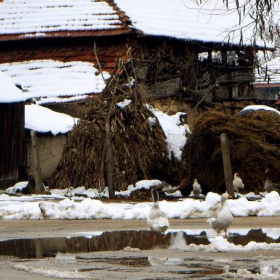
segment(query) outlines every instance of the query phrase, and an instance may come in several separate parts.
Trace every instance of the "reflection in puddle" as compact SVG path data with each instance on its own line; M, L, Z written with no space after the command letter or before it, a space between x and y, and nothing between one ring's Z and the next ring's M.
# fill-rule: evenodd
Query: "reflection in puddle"
M172 270L174 271L172 272L178 274L201 275L199 276L206 275L214 275L223 273L223 269L224 268L213 265L213 260L211 260L211 264L207 261L201 261L185 258L179 259L181 258L163 258L149 257L148 259L151 266L159 266L163 265L168 267L169 266L175 266L179 268L181 269Z
M64 237L52 238L28 239L20 239L0 241L0 255L12 255L23 258L38 258L55 256L57 252L67 253L76 253L104 251L112 251L125 250L125 248L138 248L141 250L149 250L157 248L185 249L189 244L202 245L207 245L211 243L211 238L208 236L206 231L202 231L198 234L186 230L169 232L164 235L156 234L147 230L141 230L137 231L114 231L95 234L83 233L85 236L80 236L68 238ZM228 242L238 245L246 246L251 241L268 243L280 243L280 237L274 233L274 238L270 237L260 229L252 229L247 231L247 235L238 234L238 230L228 236Z
M260 270L261 274L265 274L266 275L271 274L276 275L280 275L280 266L279 262L275 262L275 260L273 260L269 261L261 262L260 266Z

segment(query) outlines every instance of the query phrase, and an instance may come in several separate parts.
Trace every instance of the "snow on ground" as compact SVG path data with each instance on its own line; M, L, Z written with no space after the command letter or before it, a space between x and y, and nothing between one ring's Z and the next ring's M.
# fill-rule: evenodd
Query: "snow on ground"
M239 251L262 250L270 250L268 249L280 250L280 243L273 243L269 244L264 242L258 242L252 241L250 242L246 245L236 245L230 242L222 236L217 236L213 237L210 239L211 243L207 245L201 244L186 244L185 240L184 240L182 235L178 234L171 240L171 244L170 249L183 249L187 251L209 251L207 252L214 251L224 252L229 251Z
M38 267L28 266L21 264L19 265L14 265L13 268L18 269L16 270L28 272L37 275L39 275L47 277L53 277L61 279L81 279L88 278L81 273L82 272L76 271L61 271L52 269L48 269L44 267Z
M86 189L82 187L76 189L72 188L61 190L55 189L51 191L51 195L17 195L27 184L27 182L21 182L12 187L7 189L6 192L0 195L0 215L1 219L43 219L42 210L46 218L53 219L146 219L148 213L153 202L123 203L103 202L97 198L104 198L108 197L108 192L107 188L101 193L96 189ZM168 201L164 200L160 201L160 206L163 211L167 213L168 218L182 219L191 218L206 218L211 217L214 211L219 207L220 199L220 194L209 192L205 198L197 199L190 197L182 197L176 200ZM257 196L251 193L244 195L240 195L238 199L234 199L228 200L228 205L233 215L237 217L260 216L280 216L280 198L277 192L264 193L256 199ZM138 182L134 185L130 185L126 191L115 193L128 198L132 192L141 188L148 189L162 182L158 180L144 180ZM249 197L254 198L254 201L248 200Z

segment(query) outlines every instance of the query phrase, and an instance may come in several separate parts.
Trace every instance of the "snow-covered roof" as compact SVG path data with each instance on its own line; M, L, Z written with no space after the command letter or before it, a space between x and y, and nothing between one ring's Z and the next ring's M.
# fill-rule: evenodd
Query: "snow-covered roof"
M11 77L14 77L17 82L21 85L23 89L29 91L23 94L28 98L41 98L38 102L40 104L54 102L62 102L79 100L86 98L90 94L94 94L102 92L105 84L101 75L92 63L79 61L66 63L52 60L35 60L33 61L19 62L0 64L0 70ZM17 99L14 91L8 94L0 89L0 96L5 95L5 102L12 101ZM108 78L110 74L103 72L103 77ZM21 98L17 95L19 99Z
M219 42L239 44L240 40L240 28L243 27L243 42L247 45L251 45L253 30L253 26L249 27L247 25L251 19L247 16L239 25L239 16L236 9L228 9L224 1L204 1L199 5L199 1L189 0L129 0L114 0L120 9L124 11L131 20L134 28L142 30L145 33L151 35L168 36L188 40L196 40L206 42ZM229 8L235 7L235 1L229 1ZM257 40L259 46L264 46L263 40ZM237 30L228 37L229 31L234 29Z
M0 40L19 39L34 37L77 36L76 32L85 32L83 36L92 36L97 34L92 31L102 32L97 36L110 35L110 33L101 33L107 31L115 35L130 31L130 27L121 22L128 15L132 23L132 27L150 35L165 36L187 40L197 40L207 42L228 42L228 32L230 28L239 27L238 22L239 18L236 12L228 12L225 6L214 1L208 1L206 5L200 6L194 0L118 0L110 1L110 6L106 1L82 0L51 0L47 1L39 0L1 0L0 5ZM0 70L12 77L28 91L24 93L24 97L41 98L39 103L60 102L66 102L85 98L90 94L101 93L105 86L104 81L93 63L77 61L67 62L52 60L22 60L18 63L16 58L15 62L0 64ZM253 31L249 28L243 32L243 41L249 44ZM238 44L240 39L239 29L235 34L231 33L230 43ZM6 101L17 100L10 94L6 97ZM110 75L105 72L104 74L107 79ZM19 95L18 101L22 100ZM245 20L242 25L246 24Z
M261 69L256 69L256 84L280 84L280 57L277 57L261 65Z
M29 96L24 94L16 85L15 81L8 75L0 71L0 103L9 103L26 101L28 98L29 100Z
M70 116L66 114L53 111L50 109L37 105L32 104L30 105L25 105L25 128L28 129L33 130L37 132L46 133L50 132L54 135L61 133L66 133L72 130L75 124L77 124L79 119Z
M18 34L18 38L41 37L52 36L67 36L67 32L83 32L112 30L118 30L125 29L116 10L107 3L103 1L83 0L50 0L46 1L42 0L4 0L0 2L0 35L4 35L8 36ZM7 39L10 37L3 37L3 39ZM88 35L91 33L86 33L84 35ZM100 35L104 35L102 32Z
M244 27L243 32L243 40L245 44L251 44L253 29L247 26L250 17L246 17L239 25L239 16L236 9L228 9L224 1L203 1L203 4L198 4L199 1L189 0L118 0L110 1L110 6L106 1L82 0L2 0L0 3L0 40L5 40L19 38L23 39L32 37L61 36L70 36L73 31L76 35L80 32L84 34L83 36L120 34L129 32L130 28L126 25L127 15L132 23L132 27L150 35L168 36L181 39L190 40L197 40L207 42L229 42L235 44L239 44L240 40L240 27ZM228 32L234 28L236 31L228 37ZM104 33L90 33L94 31L103 31ZM258 43L263 46L262 39Z

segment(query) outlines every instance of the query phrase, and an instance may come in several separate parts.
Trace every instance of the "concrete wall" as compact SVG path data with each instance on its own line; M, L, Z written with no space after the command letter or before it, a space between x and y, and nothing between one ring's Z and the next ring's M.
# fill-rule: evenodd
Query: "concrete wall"
M42 180L49 178L55 170L61 158L63 152L64 146L67 141L67 135L61 134L55 136L51 135L37 134L37 138L39 150L40 165L41 169ZM33 176L33 165L34 161L32 156L31 141L28 141L27 146L27 160L28 172L29 176Z

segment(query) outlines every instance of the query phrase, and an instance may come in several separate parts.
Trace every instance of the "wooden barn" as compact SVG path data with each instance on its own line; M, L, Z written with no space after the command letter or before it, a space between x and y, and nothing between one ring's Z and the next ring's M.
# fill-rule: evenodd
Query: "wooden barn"
M156 1L146 1L139 3L133 1L129 3L122 0L115 0L120 9L124 10L133 24L133 29L138 36L136 45L137 47L133 53L134 66L138 84L147 100L156 107L164 111L183 111L188 113L187 120L190 129L200 113L207 111L210 108L215 108L225 112L230 115L234 114L246 106L257 102L254 88L255 74L255 67L254 63L256 53L273 47L272 45L261 41L257 38L253 39L253 30L248 29L241 38L240 31L243 27L237 25L240 29L237 33L232 31L233 22L237 23L237 13L229 13L225 7L215 7L209 1L201 6L197 3L177 1L171 3L165 2L158 6Z
M0 144L0 187L4 185L12 184L20 180L26 179L26 162L25 137L24 108L25 100L29 97L25 97L22 91L17 87L12 79L0 71Z
M7 75L0 71L0 81L1 85L0 100L0 143L2 148L0 152L0 189L12 185L17 182L22 180L26 181L34 178L38 170L40 177L43 181L50 177L54 171L61 157L63 150L68 138L68 133L79 120L65 114L61 114L39 105L29 104L29 94L23 92L15 85L13 80ZM50 120L62 120L60 126L52 125ZM40 123L32 121L36 118L40 119Z
M25 3L26 8L36 5L36 9L27 14L21 12L21 6L15 1L4 0L0 4L0 16L11 19L0 23L0 69L18 77L29 91L34 93L43 105L81 117L85 114L87 107L85 98L71 100L69 97L84 94L91 97L102 92L104 86L96 86L78 91L65 91L54 92L55 87L68 81L48 78L47 84L52 86L49 91L43 91L45 84L28 84L25 79L30 76L41 77L41 81L46 81L44 69L66 69L75 62L93 63L95 71L92 76L100 76L100 69L111 76L116 69L118 60L125 63L133 58L135 69L129 69L132 79L136 78L142 89L142 94L148 101L159 100L163 102L154 102L155 106L177 110L183 107L187 110L191 110L199 103L201 109L215 106L232 107L231 101L243 101L254 102L255 96L253 87L254 77L254 56L257 51L268 48L269 44L256 40L257 44L250 40L250 30L245 32L242 40L239 33L229 34L223 31L239 19L237 13L224 14L213 16L208 13L213 7L200 7L193 3L188 3L187 7L177 0L172 3L164 3L155 9L153 1L145 1L140 5L137 1L109 0L96 1L82 0L82 6L70 0L66 8L57 1L49 5L43 5L44 0L33 4ZM45 61L62 62L57 67ZM61 99L48 99L47 96L59 96ZM53 15L45 21L45 15ZM29 22L27 27L24 22ZM57 16L63 13L63 17ZM164 20L168 16L169 21Z
M131 28L126 24L124 14L118 10L114 4L110 6L105 1L82 1L86 8L81 12L80 3L70 1L68 9L56 1L53 5L45 5L40 2L36 4L38 9L32 14L23 14L17 2L1 1L0 6L0 16L14 17L15 21L11 26L6 20L0 29L0 69L12 76L22 81L22 86L30 92L41 104L57 110L77 116L85 114L84 101L84 95L91 97L102 92L104 87L94 51L95 43L100 66L104 72L112 74L115 68L118 59L125 61L127 50L126 45ZM25 21L27 16L32 28L24 28L20 22ZM92 80L90 86L86 87L82 84L87 75L87 80ZM57 71L66 73L60 81L55 73ZM53 17L48 18L54 22L44 20L44 15L52 13ZM58 14L63 13L70 11L67 19L67 12L63 20ZM87 10L92 10L91 18L86 19ZM32 10L34 3L28 3L24 5ZM45 71L52 71L55 75L50 78ZM70 83L78 80L76 88ZM72 20L73 27L69 27L67 22ZM46 99L50 96L55 97L50 100ZM64 89L69 82L68 90ZM7 6L7 10L1 8ZM60 24L60 28L54 27ZM69 68L73 68L71 74ZM65 84L64 88L59 86Z

